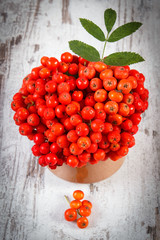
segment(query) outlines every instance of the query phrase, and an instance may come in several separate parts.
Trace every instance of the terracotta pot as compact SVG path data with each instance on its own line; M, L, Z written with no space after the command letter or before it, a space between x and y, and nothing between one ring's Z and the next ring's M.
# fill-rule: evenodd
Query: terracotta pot
M111 159L107 159L106 161L101 161L94 165L88 164L86 166L79 168L73 168L65 164L63 166L59 167L56 168L58 169L52 170L49 167L49 170L55 175L63 179L71 182L82 183L91 183L98 182L110 177L111 176L120 168L123 163L125 159L124 157L116 161L112 161Z

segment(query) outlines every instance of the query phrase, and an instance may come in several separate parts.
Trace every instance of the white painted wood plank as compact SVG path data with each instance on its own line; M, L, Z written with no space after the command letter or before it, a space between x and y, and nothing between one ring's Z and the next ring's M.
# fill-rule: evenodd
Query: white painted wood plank
M159 215L160 207L159 201L160 193L160 160L159 135L160 131L159 122L160 115L159 110L160 101L159 94L160 89L159 84L160 75L159 70L160 61L159 57L160 47L159 43L160 35L159 29L160 17L159 1L142 1L138 0L132 1L102 1L66 0L32 1L8 0L0 3L0 45L0 62L1 98L2 102L1 106L2 139L0 173L0 239L32 240L51 239L108 239L119 240L159 239L160 229ZM38 65L42 55L60 57L61 52L69 50L68 41L72 39L78 39L93 45L102 51L102 45L86 32L82 28L79 22L79 17L87 18L93 21L105 31L103 20L103 13L105 9L111 7L116 10L119 16L115 27L133 20L143 22L143 27L133 35L115 44L108 44L106 55L115 51L128 50L138 52L146 59L145 63L136 64L132 66L146 75L146 86L150 91L150 105L140 126L140 130L136 136L136 146L131 150L123 167L111 178L102 182L94 184L73 184L54 177L49 171L38 166L37 159L32 156L30 149L32 145L28 140L18 134L18 129L12 121L13 113L10 108L10 103L13 95L18 89L24 76L34 67ZM63 216L64 210L68 207L63 195L71 196L72 191L79 188L85 191L86 198L91 200L94 205L89 227L83 231L77 228L71 223L65 222Z

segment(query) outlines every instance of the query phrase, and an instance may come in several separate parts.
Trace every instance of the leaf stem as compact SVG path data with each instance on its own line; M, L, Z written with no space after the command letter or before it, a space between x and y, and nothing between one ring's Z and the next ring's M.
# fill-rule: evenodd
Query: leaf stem
M108 35L107 33L107 35L104 46L102 54L101 62L103 60L105 51L106 45L108 38L109 33Z
M104 56L104 54L106 46L107 41L105 41L105 42L102 55L101 62L103 60Z

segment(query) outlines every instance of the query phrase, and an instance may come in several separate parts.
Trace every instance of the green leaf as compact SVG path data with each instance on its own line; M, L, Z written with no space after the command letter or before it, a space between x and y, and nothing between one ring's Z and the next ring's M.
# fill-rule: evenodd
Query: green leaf
M93 47L87 44L77 40L72 40L74 41L69 41L69 46L72 51L76 54L89 61L98 61L100 60L100 56L98 51Z
M82 18L80 18L80 21L82 25L88 33L95 37L97 39L101 41L105 41L105 36L103 32L96 24L89 20Z
M142 24L143 23L137 22L131 22L126 24L125 24L119 27L112 32L108 40L108 42L114 42L119 40L131 34L137 30Z
M115 11L112 9L106 9L104 13L104 17L106 29L107 29L107 30L109 34L112 29L115 23L117 15Z
M103 60L104 63L108 65L119 66L123 66L132 64L140 62L145 61L139 54L132 52L118 52L114 53L108 56L104 59Z

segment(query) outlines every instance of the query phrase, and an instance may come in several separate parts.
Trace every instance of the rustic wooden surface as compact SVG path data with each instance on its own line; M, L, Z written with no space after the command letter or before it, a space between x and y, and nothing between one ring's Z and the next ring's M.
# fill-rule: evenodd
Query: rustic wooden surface
M121 240L160 240L160 136L159 111L160 99L159 95L160 89L159 85L160 73L159 69L160 63L159 55L160 51L160 33L159 29L160 21L160 6L158 0L136 0L132 1L122 0L117 1L107 0L47 0L0 0L0 70L1 92L1 148L0 171L0 239L7 240L13 239L18 240L33 240L88 239L100 240L104 239ZM52 175L48 169L44 169L38 166L37 161L31 154L31 142L18 134L18 129L12 120L13 114L10 108L10 104L13 94L18 90L23 78L33 67L38 65L42 55L60 57L61 52L69 50L68 41L72 39L78 39L98 47L102 52L102 45L83 30L79 22L79 17L91 19L105 30L103 22L103 13L105 9L111 7L118 12L118 19L116 26L133 20L143 22L143 27L133 35L115 44L109 44L105 54L120 50L130 50L140 53L147 61L132 66L145 74L146 78L146 86L150 91L149 109L143 116L143 120L136 138L136 146L130 152L123 166L117 173L107 180L94 184L73 184L62 180ZM82 230L78 229L74 224L64 221L63 213L68 206L64 199L64 194L70 196L74 189L82 189L93 204L93 211L88 229Z

